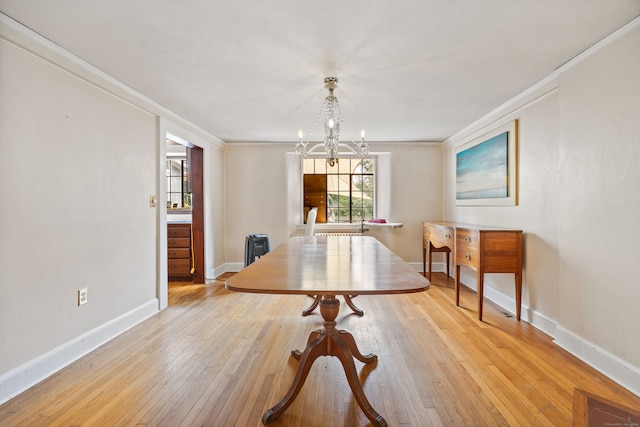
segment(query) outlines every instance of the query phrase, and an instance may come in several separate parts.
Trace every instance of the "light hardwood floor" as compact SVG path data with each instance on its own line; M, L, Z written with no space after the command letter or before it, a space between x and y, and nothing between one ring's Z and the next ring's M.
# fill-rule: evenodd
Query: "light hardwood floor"
M261 415L284 395L292 381L297 364L289 352L305 345L309 332L320 327L321 317L316 313L305 318L299 314L313 300L302 296L243 294L226 291L222 279L208 284L170 286L170 307L156 315L0 407L0 426L260 426ZM501 309L486 300L484 322L477 321L475 293L463 288L460 308L454 307L453 279L434 273L433 286L425 293L385 296L360 296L353 301L366 312L364 317L354 316L343 302L337 325L353 334L362 353L375 352L380 360L370 365L357 364L364 390L375 409L393 426L571 426L573 394L576 387L633 408L640 408L640 399L553 344L550 338L526 323L504 316ZM316 361L300 394L290 408L269 426L364 426L370 424L353 399L338 359L323 357Z

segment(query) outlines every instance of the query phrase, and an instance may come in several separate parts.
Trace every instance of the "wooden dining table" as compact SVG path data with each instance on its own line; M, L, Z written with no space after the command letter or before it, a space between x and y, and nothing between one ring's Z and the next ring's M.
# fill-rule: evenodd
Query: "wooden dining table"
M227 289L239 292L300 295L320 295L320 312L323 318L323 328L310 333L304 352L293 350L290 355L300 361L293 382L285 396L274 406L264 413L262 421L265 425L277 418L289 407L300 391L315 360L321 356L335 356L340 360L355 399L369 420L376 426L387 426L386 421L370 404L359 381L354 358L366 364L377 361L376 354L361 354L351 333L336 328L336 320L341 302L335 296L346 296L396 294L426 291L430 286L429 281L376 239L369 236L295 236L227 280L225 285ZM370 317L366 317L367 321L376 321Z

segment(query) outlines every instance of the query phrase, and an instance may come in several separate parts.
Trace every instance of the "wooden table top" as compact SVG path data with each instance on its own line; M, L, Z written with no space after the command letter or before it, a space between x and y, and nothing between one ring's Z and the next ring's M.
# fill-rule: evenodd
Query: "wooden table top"
M227 289L240 292L286 294L323 295L344 295L389 294L417 292L427 290L431 283L375 238L368 236L294 236L226 281Z

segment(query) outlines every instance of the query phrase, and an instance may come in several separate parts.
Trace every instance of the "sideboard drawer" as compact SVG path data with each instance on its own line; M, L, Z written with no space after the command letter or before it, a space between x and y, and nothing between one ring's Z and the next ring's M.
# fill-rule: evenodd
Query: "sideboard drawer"
M456 247L472 247L478 249L479 247L479 230L463 229L456 229Z
M446 246L452 248L454 245L454 232L453 228L444 226L437 226L429 225L429 238L431 243L436 247L441 247Z
M477 268L480 264L479 250L475 247L468 246L466 247L456 247L455 258L456 256L456 264L464 265L470 267Z

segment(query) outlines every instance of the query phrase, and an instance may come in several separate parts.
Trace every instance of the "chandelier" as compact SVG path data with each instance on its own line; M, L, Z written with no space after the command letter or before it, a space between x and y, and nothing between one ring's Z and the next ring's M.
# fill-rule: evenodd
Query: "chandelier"
M337 97L334 95L334 91L337 87L338 79L335 77L328 77L324 79L324 87L329 90L329 95L324 99L320 111L317 116L307 140L303 140L303 134L300 130L298 134L299 140L295 147L296 155L300 158L305 158L309 155L315 154L323 149L327 159L327 163L332 167L338 162L338 157L340 148L346 149L346 155L355 155L361 158L367 157L369 150L368 144L364 140L364 129L361 133L361 139L357 142L351 139L351 145L340 142L340 128L343 123L343 119ZM324 143L318 143L309 148L308 147L309 142L313 136L320 118L324 113Z

